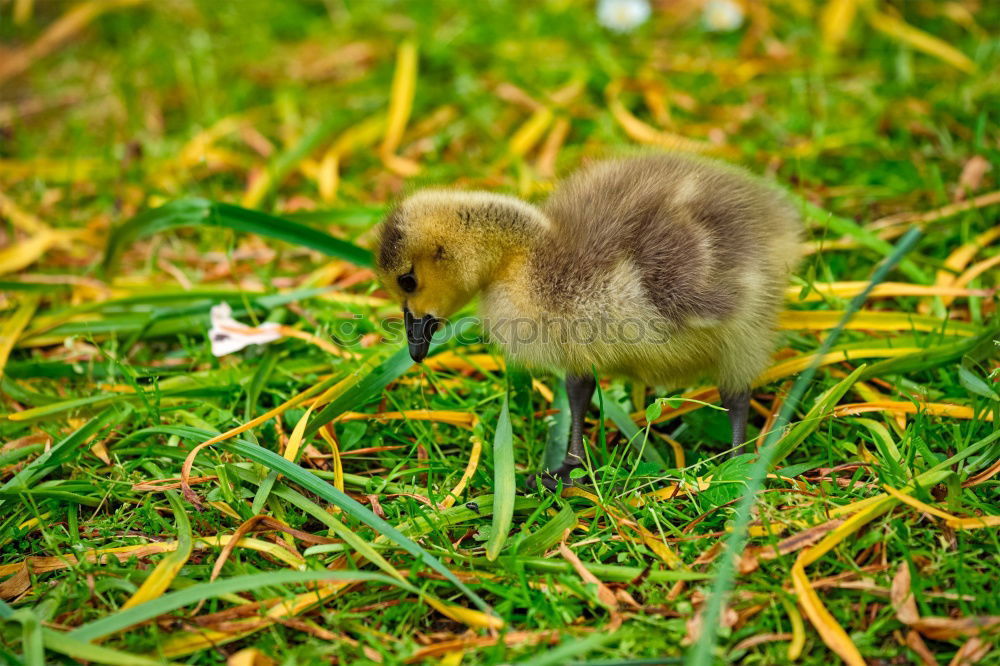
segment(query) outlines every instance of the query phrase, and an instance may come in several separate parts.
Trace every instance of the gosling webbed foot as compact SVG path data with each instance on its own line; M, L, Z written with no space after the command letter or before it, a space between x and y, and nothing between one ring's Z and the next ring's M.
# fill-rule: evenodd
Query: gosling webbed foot
M543 486L547 489L554 492L558 489L560 482L564 488L570 487L576 485L579 480L572 477L572 471L583 467L582 462L578 460L573 461L565 461L556 468L552 470L547 470L541 473L530 475L526 480L526 485L531 492L538 491L538 479L540 478Z

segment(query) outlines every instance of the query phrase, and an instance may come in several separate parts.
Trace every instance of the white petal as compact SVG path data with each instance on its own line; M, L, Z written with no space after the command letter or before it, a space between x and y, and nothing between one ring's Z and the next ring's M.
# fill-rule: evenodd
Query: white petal
M253 344L267 344L283 337L280 331L280 325L273 322L265 323L258 327L247 326L232 318L230 305L222 303L211 309L210 317L212 325L208 333L213 355L218 357L233 353Z

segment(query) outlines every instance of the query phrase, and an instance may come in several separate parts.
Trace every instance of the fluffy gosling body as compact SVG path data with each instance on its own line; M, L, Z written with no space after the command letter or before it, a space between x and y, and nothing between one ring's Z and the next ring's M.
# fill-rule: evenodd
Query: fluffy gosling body
M801 222L796 210L779 191L737 167L676 154L661 154L602 161L580 171L564 182L540 208L513 197L483 192L424 190L405 199L383 222L376 265L383 283L403 303L411 355L419 362L426 354L437 321L451 315L478 294L484 327L508 358L524 366L565 370L572 412L571 438L564 464L542 476L546 486L572 482L568 473L583 462L583 417L594 390L593 372L627 377L651 385L677 388L707 377L717 382L732 423L734 447L744 443L750 387L769 361L774 344L775 322L789 274L799 258Z

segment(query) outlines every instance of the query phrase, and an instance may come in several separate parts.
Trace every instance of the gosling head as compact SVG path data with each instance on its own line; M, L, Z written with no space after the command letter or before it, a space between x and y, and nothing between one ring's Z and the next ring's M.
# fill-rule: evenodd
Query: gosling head
M418 363L427 356L433 334L444 319L451 316L494 280L511 253L525 246L532 232L548 222L537 209L515 198L491 193L438 190L425 190L412 195L392 210L380 227L376 260L376 270L383 284L402 304L410 355Z

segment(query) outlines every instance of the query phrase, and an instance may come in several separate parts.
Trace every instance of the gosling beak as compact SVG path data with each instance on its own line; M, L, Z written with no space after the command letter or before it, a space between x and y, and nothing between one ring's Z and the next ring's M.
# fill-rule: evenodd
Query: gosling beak
M410 356L415 362L419 363L427 356L433 335L440 323L438 319L429 314L419 318L415 318L408 308L404 306L404 320Z

